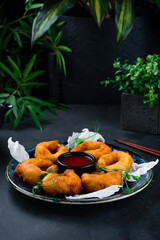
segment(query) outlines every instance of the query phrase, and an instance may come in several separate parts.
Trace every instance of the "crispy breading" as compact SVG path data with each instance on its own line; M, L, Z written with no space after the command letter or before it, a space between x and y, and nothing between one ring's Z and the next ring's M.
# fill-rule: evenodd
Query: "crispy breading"
M35 149L35 158L41 158L45 159L50 160L54 163L55 163L58 157L59 156L64 153L65 153L69 151L64 145L60 145L58 140L53 140L55 141L43 142L42 142L38 144L37 145Z
M88 193L100 190L108 187L112 185L120 185L122 181L122 176L120 172L114 171L113 172L105 173L104 172L98 173L92 173L90 174L86 173L82 174L81 178L82 182L82 184L84 191Z
M133 160L130 154L126 152L120 151L115 151L111 153L101 156L97 163L98 166L100 167L104 167L108 170L117 169L129 171L130 170L133 163Z
M21 163L19 163L16 167L15 172L18 174L19 178L22 178L24 182L25 182L32 185L36 185L39 180L40 182L40 177L43 173L47 172L46 169L51 166L53 166L53 165L52 161L38 158L31 158L26 160Z
M94 157L95 155L96 160L98 160L102 155L110 153L112 150L108 145L102 142L98 141L96 142L86 141L76 146L72 151L73 152L77 151L78 152L84 152L92 154Z
M42 186L45 192L50 195L54 196L62 194L69 195L73 195L80 194L82 190L82 186L80 177L75 173L73 169L68 169L63 173L59 173L61 174L55 173L50 173L45 177L43 178L42 182Z

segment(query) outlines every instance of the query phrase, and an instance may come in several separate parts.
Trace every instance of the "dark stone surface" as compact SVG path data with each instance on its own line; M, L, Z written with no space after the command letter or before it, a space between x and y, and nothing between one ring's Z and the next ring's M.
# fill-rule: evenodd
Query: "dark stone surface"
M148 104L144 104L143 102L144 98L143 96L128 94L129 93L124 93L122 94L121 103L121 126L123 129L140 132L150 133L154 134L158 134L158 126L160 121L159 116L159 105L154 107L155 108L150 108Z
M63 32L61 44L64 44L72 49L72 53L64 54L66 60L67 70L67 78L62 73L60 76L60 100L67 104L70 103L91 104L89 103L100 104L110 103L115 104L120 103L120 92L110 85L106 88L100 84L100 81L104 81L105 79L114 77L113 61L119 56L122 62L126 59L129 59L132 63L138 57L145 57L146 55L160 52L160 37L159 24L160 18L157 14L156 16L144 17L137 17L133 29L129 35L119 47L116 45L116 31L114 19L105 20L102 24L101 28L99 29L93 18L63 16L60 21L64 20L65 24L62 28ZM51 96L54 98L54 90ZM55 71L53 67L53 76Z
M14 141L18 140L22 144L28 149L33 148L38 142L56 139L63 141L74 131L79 132L86 127L93 131L95 121L98 120L100 127L100 131L103 135L108 143L115 144L112 138L117 138L133 142L160 150L160 137L156 135L137 133L120 129L120 106L116 105L112 106L103 105L70 105L71 109L66 111L58 111L59 117L49 114L47 115L51 118L51 122L41 121L44 131L39 131L35 126L31 119L26 117L15 131L12 129L9 124L5 124L0 130L0 181L1 185L0 190L0 240L40 240L44 239L51 240L76 240L85 239L98 240L110 239L123 240L132 240L133 238L137 240L155 240L159 239L160 231L159 225L160 219L160 168L159 163L154 169L154 182L141 192L129 198L105 204L97 205L80 206L62 205L45 202L28 197L17 191L8 183L5 177L5 169L11 158L7 146L7 139L12 136ZM149 161L157 159L155 157L137 150L135 151L144 156ZM122 147L123 145L115 143Z

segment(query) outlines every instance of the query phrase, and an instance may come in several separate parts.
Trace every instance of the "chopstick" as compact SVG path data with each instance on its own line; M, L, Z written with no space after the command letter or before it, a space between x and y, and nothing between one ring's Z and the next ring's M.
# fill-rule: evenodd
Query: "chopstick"
M143 146L137 144L122 140L118 139L113 139L113 140L128 146L132 147L136 149L138 149L153 155L160 157L160 151L150 148Z

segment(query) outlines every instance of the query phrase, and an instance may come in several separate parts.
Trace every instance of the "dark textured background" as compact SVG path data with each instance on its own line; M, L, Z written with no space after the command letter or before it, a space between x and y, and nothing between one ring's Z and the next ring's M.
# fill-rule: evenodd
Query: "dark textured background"
M67 68L67 78L61 73L58 78L53 76L56 74L55 65L50 63L49 76L49 96L53 98L55 97L66 103L78 103L99 104L110 103L114 104L120 102L120 93L117 89L113 89L112 85L110 85L106 88L99 83L108 78L114 78L114 73L113 62L118 57L120 57L121 61L128 59L132 62L138 57L144 57L149 54L160 53L160 33L159 29L160 15L157 15L145 17L137 17L132 31L120 46L118 47L116 43L116 32L114 19L105 20L102 24L101 28L99 29L94 20L95 19L82 17L64 16L59 20L67 22L62 28L63 32L62 39L62 43L72 49L72 53L66 54L65 56Z

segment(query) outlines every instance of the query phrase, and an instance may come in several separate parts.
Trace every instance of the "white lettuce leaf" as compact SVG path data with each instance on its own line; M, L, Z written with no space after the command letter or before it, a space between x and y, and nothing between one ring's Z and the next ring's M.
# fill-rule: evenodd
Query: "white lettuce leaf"
M8 146L11 156L20 163L21 163L25 160L29 159L29 155L26 151L24 147L23 145L22 147L21 143L20 145L18 141L14 142L13 143L12 138L11 136L8 140Z
M71 137L70 135L67 140L67 145L65 146L69 149L73 149L76 145L75 139L77 138L82 139L86 139L83 141L90 141L94 142L99 140L100 141L105 142L105 139L98 133L93 132L86 128L85 127L82 131L82 132L79 133L75 132L77 133L73 132Z

